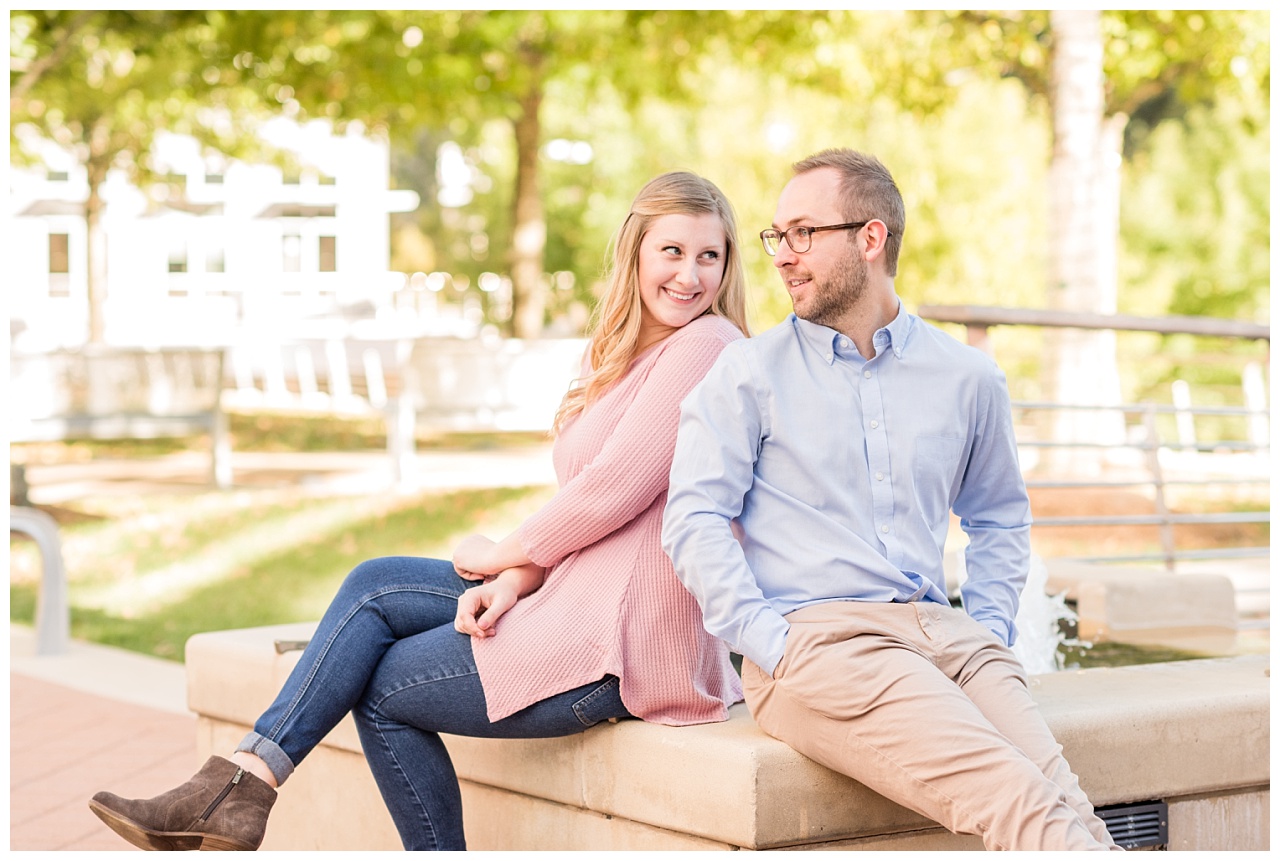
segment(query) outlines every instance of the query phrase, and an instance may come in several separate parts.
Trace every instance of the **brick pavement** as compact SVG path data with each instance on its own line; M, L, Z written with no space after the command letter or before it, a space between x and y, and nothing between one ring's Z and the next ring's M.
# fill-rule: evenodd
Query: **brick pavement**
M92 815L86 803L94 792L104 788L130 797L148 797L184 781L196 769L195 715L147 707L78 690L11 671L10 694L10 850L134 850Z

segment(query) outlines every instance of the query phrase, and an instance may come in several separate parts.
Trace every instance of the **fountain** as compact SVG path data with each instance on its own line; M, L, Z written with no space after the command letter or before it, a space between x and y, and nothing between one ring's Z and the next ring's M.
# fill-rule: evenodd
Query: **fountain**
M1032 554L1026 583L1024 587L1015 623L1018 635L1012 650L1030 675L1060 671L1064 667L1060 647L1065 644L1080 645L1079 641L1067 640L1061 629L1060 621L1077 622L1076 612L1066 604L1065 594L1048 595L1046 590L1048 577L1045 564L1038 555Z
M1059 648L1064 645L1088 646L1064 635L1060 624L1063 620L1073 624L1077 619L1075 611L1066 604L1065 594L1051 595L1046 594L1048 575L1044 561L1037 554L1031 554L1028 574L1014 624L1018 633L1013 650L1029 675L1057 672L1063 669L1063 658ZM956 587L966 579L964 552L957 552L951 558Z

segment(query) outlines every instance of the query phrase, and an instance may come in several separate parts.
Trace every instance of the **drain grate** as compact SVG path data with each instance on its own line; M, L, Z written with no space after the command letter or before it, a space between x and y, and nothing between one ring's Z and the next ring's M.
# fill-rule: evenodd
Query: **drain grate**
M1163 800L1096 807L1095 812L1103 821L1112 837L1120 847L1127 850L1142 848L1166 848L1168 843L1168 806Z

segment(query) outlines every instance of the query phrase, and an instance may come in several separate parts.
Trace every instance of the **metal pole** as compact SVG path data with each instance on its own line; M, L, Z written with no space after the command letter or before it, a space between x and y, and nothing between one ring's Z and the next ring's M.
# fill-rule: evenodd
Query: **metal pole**
M1174 528L1169 518L1170 512L1166 504L1165 495L1165 484L1159 458L1160 439L1156 421L1155 404L1147 404L1144 409L1143 420L1146 433L1145 447L1153 484L1156 513L1161 519L1160 530L1161 545L1166 568L1173 573L1176 569Z
M35 541L41 553L43 570L41 587L38 593L36 609L36 655L62 655L67 651L69 640L69 608L65 568L61 551L58 526L55 520L45 512L32 508L10 506L10 530L28 535Z

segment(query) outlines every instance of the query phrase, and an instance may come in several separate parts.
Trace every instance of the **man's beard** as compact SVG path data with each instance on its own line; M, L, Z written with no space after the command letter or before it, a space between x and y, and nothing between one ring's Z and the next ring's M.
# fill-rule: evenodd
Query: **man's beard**
M797 306L795 310L797 316L816 324L835 329L848 312L856 306L866 292L869 282L869 265L851 246L846 257L841 260L829 277L820 282L815 277L808 307L803 311Z

